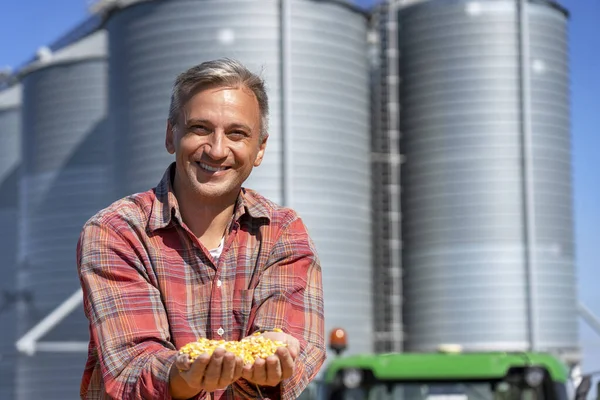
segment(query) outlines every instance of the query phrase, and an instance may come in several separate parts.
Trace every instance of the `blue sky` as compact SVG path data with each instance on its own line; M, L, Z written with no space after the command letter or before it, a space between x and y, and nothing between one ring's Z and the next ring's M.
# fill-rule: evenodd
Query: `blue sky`
M600 0L561 0L562 4L569 9L571 16L570 25L572 116L574 189L578 277L580 298L596 315L600 315L600 241L600 159L598 154L600 143ZM3 0L0 15L0 67L6 66L17 67L29 59L38 47L53 41L86 17L88 0ZM600 370L600 338L582 323L581 328L581 338L585 353L584 370ZM357 4L370 5L376 1L360 0Z
M571 14L570 28L571 70L572 119L575 219L579 292L580 298L596 315L600 315L600 293L598 286L600 275L600 161L596 151L600 148L600 19L600 2L593 0L565 0L560 2L567 7ZM586 359L584 368L595 371L600 370L600 338L592 332L587 325L581 323L581 340L584 347Z

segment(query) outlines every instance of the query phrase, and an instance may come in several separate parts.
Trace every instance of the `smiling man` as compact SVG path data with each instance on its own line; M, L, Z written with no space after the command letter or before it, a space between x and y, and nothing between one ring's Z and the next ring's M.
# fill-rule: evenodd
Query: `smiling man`
M316 375L325 358L321 267L313 244L302 221L293 210L276 205L259 194L242 186L254 167L261 165L268 138L268 99L263 80L236 61L224 59L200 64L181 74L174 84L165 142L167 151L176 157L155 189L123 198L92 217L84 226L77 248L78 271L84 295L84 308L90 324L89 354L81 386L81 397L85 399L187 399L191 398L236 399L250 398L295 399ZM191 361L176 350L201 337L220 340L239 340L256 332L287 344L265 360L258 358L254 364L243 365L239 357L220 349ZM278 327L284 332L271 332Z

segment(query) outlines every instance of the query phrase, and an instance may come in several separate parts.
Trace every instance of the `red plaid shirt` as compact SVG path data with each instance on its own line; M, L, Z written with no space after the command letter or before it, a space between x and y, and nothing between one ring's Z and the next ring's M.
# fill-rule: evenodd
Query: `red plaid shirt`
M84 295L84 310L90 322L89 354L81 385L81 397L85 399L169 399L169 372L179 348L200 337L213 339L238 340L255 332L280 328L300 341L301 350L295 366L295 374L276 388L259 388L264 398L295 399L315 376L325 360L322 283L321 268L314 246L303 223L294 211L277 206L253 191L244 189L240 194L220 258L216 261L184 224L172 188L172 164L156 189L119 200L90 219L84 227L77 248L78 270ZM214 399L259 398L256 387L241 379L223 391L214 392ZM200 393L199 399L205 398L207 393Z

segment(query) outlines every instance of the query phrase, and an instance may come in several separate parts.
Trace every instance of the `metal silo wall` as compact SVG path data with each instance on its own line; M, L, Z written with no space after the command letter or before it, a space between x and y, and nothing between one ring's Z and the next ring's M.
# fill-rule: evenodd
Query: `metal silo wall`
M32 301L20 307L19 330L21 336L80 288L76 266L76 246L83 224L96 212L110 203L112 194L107 153L106 108L107 71L105 58L85 58L41 67L27 74L23 79L23 164L24 174L21 184L22 245L24 258L18 276L20 289L31 293ZM80 384L87 353L80 352L38 352L34 356L20 355L17 373L17 399L73 399L78 397ZM39 340L46 342L87 342L89 338L87 320L80 306Z
M537 342L541 349L574 350L578 348L578 328L572 193L572 187L569 76L569 62L567 38L567 16L552 7L530 4L531 103L532 109L533 179L534 223L536 242L535 268L534 273Z
M369 351L372 347L370 252L370 170L368 116L368 71L366 47L366 18L346 5L304 0L291 3L292 21L290 31L291 95L292 203L304 219L315 241L323 263L327 329L341 324L350 331L350 351ZM261 166L254 170L246 186L254 189L279 204L284 202L283 185L281 100L281 1L267 0L240 1L193 0L146 1L114 12L107 24L110 35L110 119L112 129L120 134L117 140L118 196L146 190L156 185L173 157L164 150L164 139L171 87L177 74L200 62L224 56L238 59L255 71L262 70L267 82L270 105L270 135L265 158Z
M229 57L239 59L254 71L262 71L267 82L270 107L270 133L267 152L261 166L254 170L247 186L257 190L274 201L281 203L281 166L280 109L279 2L271 0L255 1L187 0L145 2L118 11L109 19L107 27L110 33L110 119L112 129L119 133L117 140L117 179L119 196L148 190L159 182L166 168L175 158L166 152L164 144L171 89L176 76L188 68L201 62L221 57Z
M16 304L19 298L19 292L15 290L17 261L17 237L15 233L18 228L18 179L20 171L20 146L21 134L20 127L21 123L20 84L0 92L0 268L2 279L0 286L0 347L0 399L14 399L14 377L16 350L14 344L17 339L17 333L14 321L17 319ZM9 96L10 100L4 101Z
M293 194L291 204L303 218L315 242L322 262L325 297L326 333L335 326L340 326L347 330L349 339L348 353L369 353L373 348L371 249L371 179L369 115L369 68L367 54L367 21L364 16L344 6L330 2L293 1L291 31L291 92L292 177L291 182Z
M527 287L523 152L521 131L518 21L514 1L429 1L406 8L400 12L401 63L402 147L407 162L402 167L403 197L403 223L406 344L407 350L431 351L441 343L457 343L471 349L524 350L530 346ZM548 71L532 78L533 154L537 245L534 283L537 349L573 349L577 343L572 240L568 90L565 41L565 17L556 9L540 3L529 3L531 46L531 59L542 58Z

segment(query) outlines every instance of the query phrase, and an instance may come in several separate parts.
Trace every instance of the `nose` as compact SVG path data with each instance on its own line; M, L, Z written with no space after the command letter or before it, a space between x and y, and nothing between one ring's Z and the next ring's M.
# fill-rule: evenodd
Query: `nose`
M214 160L219 160L227 157L227 150L225 136L222 132L216 131L210 135L210 139L204 153Z

